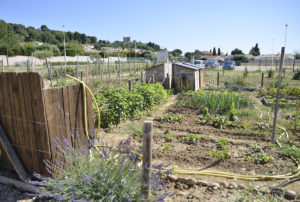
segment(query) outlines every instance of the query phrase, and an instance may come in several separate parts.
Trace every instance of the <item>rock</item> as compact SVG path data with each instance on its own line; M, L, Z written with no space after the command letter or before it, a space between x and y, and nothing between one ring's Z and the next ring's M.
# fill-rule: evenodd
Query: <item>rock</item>
M174 175L169 174L167 177L167 178L170 182L174 182L178 180L178 177Z
M198 180L196 183L197 185L204 186L208 186L208 182L202 180Z
M192 186L196 184L196 180L192 179L188 179L186 183L188 185Z
M233 183L231 182L228 187L230 189L237 189L238 187L239 186L235 183Z
M227 189L228 187L228 183L225 181L221 181L223 182L219 182L221 188L222 187Z
M215 189L219 189L220 187L221 186L217 183L212 183L207 186L210 188Z
M264 187L262 187L262 189L261 187L259 191L264 194L268 194L270 191L268 188Z
M176 183L174 187L175 189L179 189L179 191L182 187L180 183Z
M254 188L250 191L254 194L258 194L259 192L260 191L256 188Z
M178 182L185 183L187 182L187 179L182 177L179 177L177 180Z
M270 193L274 195L281 196L283 195L284 191L282 188L276 187L278 188L272 188L270 192Z
M264 97L263 97L261 101L263 105L264 105L268 106L269 104L268 100Z
M245 186L241 184L238 184L238 187L236 188L241 189L245 189Z
M287 190L284 195L285 198L289 200L294 200L295 199L297 195L294 191L290 190Z
M182 187L184 189L189 189L189 186L187 184L183 184Z

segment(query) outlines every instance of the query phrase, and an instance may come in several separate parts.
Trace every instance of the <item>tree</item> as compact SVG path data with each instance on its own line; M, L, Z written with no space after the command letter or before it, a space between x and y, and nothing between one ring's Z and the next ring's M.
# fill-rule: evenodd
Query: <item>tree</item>
M81 34L80 37L81 42L84 44L87 42L87 38L86 34Z
M0 21L0 47L5 50L6 54L7 64L8 67L9 65L9 61L8 59L9 55L14 55L14 53L12 50L18 47L19 43L19 39L15 33L14 32L11 26L8 26L5 21L1 20Z
M186 51L185 56L189 61L194 55L194 53L192 52L187 52Z
M83 49L82 45L77 42L70 42L72 43L67 43L66 46L66 54L69 56L73 56L80 55L84 53L84 49Z
M258 43L255 43L257 44L253 47L251 49L249 53L250 54L254 56L256 56L260 55L260 49L258 47Z
M243 54L245 53L241 52L243 51L237 48L235 49L231 52L231 55Z
M44 31L49 31L48 27L45 25L41 25L41 30Z
M218 49L218 51L217 55L221 55L221 51L219 47Z
M180 49L175 49L172 51L172 55L175 57L177 57L181 56L182 52Z
M213 51L213 56L217 55L216 54L216 50L214 46Z

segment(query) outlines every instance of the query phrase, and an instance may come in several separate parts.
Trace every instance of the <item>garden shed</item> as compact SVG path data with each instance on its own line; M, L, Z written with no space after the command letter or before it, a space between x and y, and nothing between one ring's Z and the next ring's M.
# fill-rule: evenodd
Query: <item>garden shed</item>
M172 63L163 63L146 69L146 82L148 83L161 82L165 88L170 88L171 86L172 67ZM170 76L167 78L168 74Z
M193 64L187 63L176 63L174 64L173 65L173 80L172 82L173 86L177 92L187 91L188 90L192 90L197 91L200 87L200 83L202 84L201 86L202 88L204 84L204 80L202 77L200 80L200 74L203 78L203 70L198 66Z

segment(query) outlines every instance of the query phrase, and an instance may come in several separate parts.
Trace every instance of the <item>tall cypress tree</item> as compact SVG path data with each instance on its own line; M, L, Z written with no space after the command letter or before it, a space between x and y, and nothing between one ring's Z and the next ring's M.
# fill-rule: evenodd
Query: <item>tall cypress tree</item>
M217 55L216 54L216 50L214 46L213 51L213 56Z
M218 55L221 55L221 52L219 47L218 50Z

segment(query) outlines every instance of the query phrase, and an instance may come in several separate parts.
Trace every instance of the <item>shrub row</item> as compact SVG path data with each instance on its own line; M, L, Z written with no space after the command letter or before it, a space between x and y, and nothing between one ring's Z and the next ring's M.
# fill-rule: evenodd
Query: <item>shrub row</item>
M119 124L122 121L128 118L134 118L138 116L145 110L151 109L153 106L158 105L162 103L167 100L168 94L161 84L158 83L154 84L143 84L138 86L131 91L125 88L117 89L106 89L103 94L96 94L95 96L100 109L101 117L101 127L105 127L104 128Z
M225 91L226 92L212 92L200 90L198 91L191 91L185 92L178 94L178 104L186 107L195 108L199 108L204 109L205 107L208 108L209 112L212 113L227 114L230 110L232 105L234 104L235 108L238 109L244 108L252 105L252 101L248 96L244 94Z
M280 95L283 95L296 96L300 97L300 87L285 87L281 89L280 90ZM275 95L276 97L277 89L278 88L270 87L268 88L261 88L259 92L261 96L269 95L274 97Z

